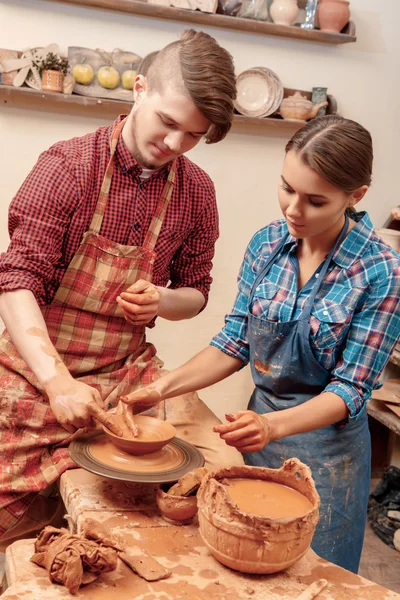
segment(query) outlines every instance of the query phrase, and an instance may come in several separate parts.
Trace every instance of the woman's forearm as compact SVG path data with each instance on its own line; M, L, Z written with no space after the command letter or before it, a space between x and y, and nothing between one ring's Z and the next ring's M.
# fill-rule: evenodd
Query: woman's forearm
M61 360L49 337L47 329L42 313L32 292L24 288L0 294L0 315L10 335L11 339L22 358L31 369L41 383L44 384L57 375L63 375L70 376L68 369Z
M271 439L277 440L288 436L306 432L322 428L340 421L347 418L348 414L348 409L346 404L340 396L331 392L327 392L319 395L302 404L295 407L270 413L266 415L271 428Z
M194 391L202 389L221 381L235 372L243 365L241 360L230 356L213 346L209 346L202 351L182 366L175 370L169 373L153 383L152 386L161 394L162 398L169 398Z

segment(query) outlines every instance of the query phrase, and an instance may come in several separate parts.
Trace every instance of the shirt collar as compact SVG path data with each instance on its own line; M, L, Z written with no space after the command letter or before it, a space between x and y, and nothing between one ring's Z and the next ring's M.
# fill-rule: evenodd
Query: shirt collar
M135 176L139 177L142 172L142 168L129 151L125 144L121 135L118 141L115 154L115 161L123 173L130 173ZM158 177L167 178L172 163L169 163L160 169L153 175L150 177ZM114 122L110 130L110 135L114 128L128 115L120 115Z
M355 260L363 255L370 244L374 235L374 231L372 223L368 215L365 211L353 213L349 216L356 224L346 237L334 254L333 259L338 265L344 268L349 268Z
M351 213L350 218L357 223L346 237L334 254L333 259L336 264L344 268L349 268L355 260L363 255L370 244L374 233L373 225L367 213L363 211ZM286 247L291 247L292 253L298 245L298 240L289 233L284 245ZM287 226L285 223L285 228L287 232Z

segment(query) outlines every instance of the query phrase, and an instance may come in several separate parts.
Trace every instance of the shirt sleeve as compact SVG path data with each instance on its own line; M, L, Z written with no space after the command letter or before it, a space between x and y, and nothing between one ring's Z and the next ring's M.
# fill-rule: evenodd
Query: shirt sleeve
M4 292L19 289L28 289L32 292L40 305L47 305L46 287L53 277L55 265L60 261L65 233L67 229L71 213L78 200L77 186L74 178L67 167L64 158L60 152L54 149L43 153L12 201L9 208L9 227L10 243L7 251L0 255L0 290Z
M204 189L205 199L201 210L192 229L181 245L173 260L170 273L170 287L174 289L188 287L199 290L205 298L205 302L201 310L207 305L210 287L212 282L211 271L213 265L212 261L215 253L215 244L219 236L219 221L214 186L211 184Z
M210 345L214 346L232 357L241 359L245 366L249 361L249 346L247 334L248 330L249 300L251 289L257 275L253 267L255 260L259 253L259 244L258 239L260 231L253 238L247 248L245 254L238 276L238 291L233 309L225 318L225 327L211 340Z
M349 418L354 419L358 417L366 401L370 398L372 391L379 386L378 380L400 335L400 267L399 262L394 260L388 261L385 273L381 273L381 282L372 288L371 292L358 311L354 314L344 350L341 357L332 373L332 379L324 391L334 393L342 397L349 409Z

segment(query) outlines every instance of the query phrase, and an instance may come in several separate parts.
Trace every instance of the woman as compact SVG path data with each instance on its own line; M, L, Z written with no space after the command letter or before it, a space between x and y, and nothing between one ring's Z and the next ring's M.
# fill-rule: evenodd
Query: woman
M295 456L310 466L321 498L321 516L312 546L319 556L357 573L363 540L370 479L370 440L365 406L399 336L400 257L377 236L366 212L355 213L353 209L364 196L370 186L373 153L370 134L358 123L334 115L312 120L288 142L278 195L284 220L276 221L256 233L248 246L239 276L239 290L233 310L226 318L225 326L208 347L186 364L140 391L123 398L137 413L164 399L216 383L250 362L255 387L247 410L226 416L228 423L214 427L226 443L243 452L246 464L278 468L286 458Z

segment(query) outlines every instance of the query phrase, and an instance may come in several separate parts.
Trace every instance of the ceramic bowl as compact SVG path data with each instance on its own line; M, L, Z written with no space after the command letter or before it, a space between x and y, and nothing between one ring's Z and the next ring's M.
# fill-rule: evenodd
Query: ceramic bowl
M264 67L255 67L242 72L238 75L236 80L237 88L237 98L234 103L236 110L241 114L251 117L265 117L271 115L278 109L283 97L283 86L278 76L271 70Z
M136 437L119 437L114 434L104 426L102 428L114 445L128 453L134 455L143 455L152 453L159 450L172 441L176 434L175 428L167 422L148 416L137 415L134 420L139 428L139 435Z
M171 484L163 484L159 486L156 495L156 503L164 519L175 524L185 524L190 522L197 513L197 495L187 496L180 496L170 495L166 493L171 486Z

